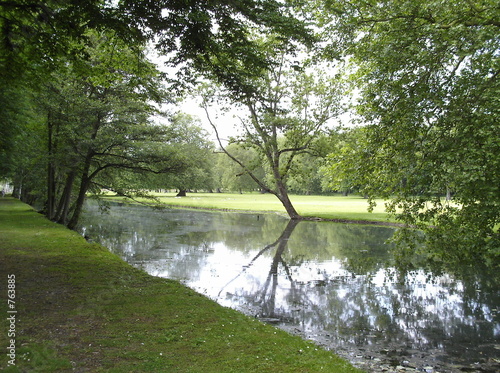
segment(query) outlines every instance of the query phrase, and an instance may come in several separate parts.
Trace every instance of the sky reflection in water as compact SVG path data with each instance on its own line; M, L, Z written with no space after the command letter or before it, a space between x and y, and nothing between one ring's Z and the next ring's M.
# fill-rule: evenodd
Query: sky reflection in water
M406 364L421 369L425 366L440 367L442 371L453 371L453 366L482 363L498 368L500 333L498 284L492 283L487 273L470 275L466 281L449 274L434 275L422 268L407 272L399 271L385 241L393 234L393 229L376 227L313 222L295 222L276 215L241 214L174 210L155 211L141 206L113 206L109 214L101 215L96 205L89 204L80 228L85 235L94 238L133 265L153 275L179 280L220 303L311 338L349 357L354 361L358 358L385 359L396 365Z

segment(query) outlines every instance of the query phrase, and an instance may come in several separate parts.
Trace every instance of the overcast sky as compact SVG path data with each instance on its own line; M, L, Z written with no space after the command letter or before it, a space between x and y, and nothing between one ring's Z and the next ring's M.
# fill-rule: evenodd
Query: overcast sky
M200 105L201 100L195 97L186 97L179 105L167 105L166 108L172 111L180 111L184 113L192 115L199 118L203 128L209 133L209 139L218 145L215 133L207 118L205 111ZM235 112L226 113L222 113L220 109L215 106L209 109L209 114L214 124L216 124L219 135L222 141L230 137L238 134L238 130L236 129L238 122L238 118L234 118ZM175 69L170 67L166 67L164 63L165 58L158 55L154 49L155 48L149 48L149 56L150 60L157 64L160 71L175 75Z

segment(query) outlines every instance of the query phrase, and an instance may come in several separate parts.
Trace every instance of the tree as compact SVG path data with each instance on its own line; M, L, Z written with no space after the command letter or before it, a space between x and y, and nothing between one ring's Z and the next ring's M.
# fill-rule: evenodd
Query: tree
M21 130L19 123L23 121L29 123L34 114L30 108L29 89L22 80L12 81L2 80L0 76L0 84L2 88L0 91L0 116L2 119L0 122L0 175L7 175L11 171L13 162L12 157L12 153L15 146L14 140Z
M312 151L315 142L328 122L340 112L340 83L335 74L322 73L318 70L314 70L307 62L300 62L298 57L294 57L295 47L286 41L271 36L261 41L261 51L267 53L267 59L273 62L273 69L262 71L262 75L247 81L250 86L247 91L236 94L231 91L225 91L225 97L230 100L230 105L238 105L246 110L247 115L240 118L243 134L231 141L245 147L255 149L261 156L271 176L270 181L258 177L249 166L233 155L224 147L219 138L219 144L225 153L243 168L244 172L256 182L262 190L274 194L281 202L291 219L301 219L290 200L287 188L287 180L291 170L295 167L297 156ZM209 114L210 101L215 96L214 92L206 91L203 105L211 124L217 132L217 127Z
M359 191L366 196L366 188L372 184L371 178L374 176L373 161L374 154L367 143L367 127L355 127L347 129L340 134L338 139L334 146L330 149L330 153L326 157L323 165L320 171L323 176L322 181L324 188L341 192L346 195L351 191ZM363 166L361 171L360 166Z
M259 189L259 185L249 176L245 169L228 157L224 152L220 151L218 155L215 173L219 175L218 187L232 191L250 191ZM227 151L238 159L257 177L261 179L265 177L265 171L262 164L262 159L254 149L250 148L246 148L236 143L230 144L226 147Z
M167 173L148 176L148 180L141 185L154 189L162 189L177 188L181 196L191 189L200 189L211 190L213 187L213 179L212 170L214 166L215 159L214 154L214 144L207 139L207 133L202 127L198 118L188 114L179 112L169 116L170 127L175 136L171 141L171 145L176 152L178 158L184 166L183 170L173 173Z
M34 154L40 154L45 165L36 169L28 167L29 176L38 170L45 170L47 177L39 177L23 183L24 193L36 190L37 194L30 193L25 200L37 197L44 199L45 212L48 217L72 228L77 224L87 192L96 192L104 188L113 189L116 182L115 170L124 170L135 173L152 173L177 172L186 167L173 143L178 133L170 127L151 123L151 116L159 113L151 101L163 102L166 98L161 85L160 75L155 66L145 58L141 45L129 46L111 33L90 32L88 36L89 45L84 49L88 58L69 62L52 73L37 97L39 107L45 115L38 118L37 137L43 139L31 149L31 160L41 159ZM17 155L25 152L26 137L20 139ZM46 185L42 193L39 185ZM17 172L13 179L18 180Z
M327 156L334 151L340 141L341 135L336 128L326 131L318 136L315 140L309 152L298 155L296 161L297 165L292 169L287 182L288 187L291 192L301 194L320 194L331 189L325 186L325 177L322 171L327 160Z
M357 66L356 77L360 89L359 112L366 124L367 142L364 156L359 157L358 173L366 173L371 176L365 189L370 195L393 198L388 209L393 212L400 211L397 216L407 224L424 229L426 243L435 249L438 256L455 255L460 258L497 257L500 253L500 235L496 227L500 221L500 143L498 134L500 79L499 31L500 9L494 1L471 1L437 2L429 0L416 2L402 1L367 1L329 2L325 14L330 14L328 28L332 35L343 35L327 50L335 56L342 48ZM440 197L448 191L453 191L453 203L444 202Z
M42 1L36 0L28 2L20 0L0 1L0 77L14 79L21 77L27 72L41 67L52 68L57 65L60 59L67 59L68 55L80 59L82 50L79 45L85 38L86 32L91 28L98 28L109 27L133 35L133 31L124 22L120 22L113 6L109 3L99 0L89 0L83 2L79 0L48 0Z
M11 148L9 152L9 169L6 175L13 185L13 196L21 199L27 203L32 204L38 200L43 199L46 191L46 166L47 162L46 153L40 149L45 149L46 145L45 128L42 116L32 115L23 118L25 124L23 130L16 133L11 140ZM25 114L30 113L26 109Z

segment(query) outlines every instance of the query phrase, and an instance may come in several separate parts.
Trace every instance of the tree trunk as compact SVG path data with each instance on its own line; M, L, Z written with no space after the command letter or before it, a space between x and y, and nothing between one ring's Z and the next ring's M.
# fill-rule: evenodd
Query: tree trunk
M90 179L88 179L88 175L85 174L82 178L80 188L77 199L75 203L75 207L71 218L67 225L68 228L73 230L78 223L83 207L85 201L85 197L88 187L90 183Z
M82 172L80 187L72 216L67 226L70 229L74 229L76 226L79 220L85 200L86 194L89 188L92 178L96 175L95 171L92 175L90 175L91 163L95 153L91 146L87 151L83 165ZM101 122L102 118L100 113L97 113L97 117L95 122L93 124L93 131L90 137L92 144L96 140L99 129L101 126Z
M286 187L282 181L283 180L278 180L277 183L278 192L276 195L283 205L288 215L289 215L290 219L300 219L302 218L295 209L289 197Z
M20 178L15 178L13 183L13 187L12 196L18 199L21 199L22 181L18 179Z
M83 206L85 199L86 193L90 185L91 178L89 176L91 162L93 155L92 151L89 151L86 158L83 169L80 186L76 202L75 203L75 207L71 218L67 225L68 229L74 229L78 222Z
M53 124L51 120L51 116L49 111L47 122L48 137L47 142L48 161L47 174L47 191L46 214L47 218L50 220L54 219L56 193L55 190L55 170L53 156L53 142L52 138L53 130Z
M451 192L450 188L447 187L446 190L446 201L451 201L452 197L451 196Z
M71 171L68 175L66 181L64 189L60 199L55 217L58 223L62 224L66 224L67 222L70 204L71 202L71 194L76 173L75 171Z

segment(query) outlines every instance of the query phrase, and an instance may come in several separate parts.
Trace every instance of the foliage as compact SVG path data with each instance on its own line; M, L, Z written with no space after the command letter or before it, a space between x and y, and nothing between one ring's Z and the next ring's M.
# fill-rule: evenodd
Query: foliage
M170 141L172 147L171 151L175 151L176 157L185 167L177 172L145 175L147 180L141 180L137 187L155 189L167 189L176 188L182 191L197 189L212 190L214 183L213 171L215 159L214 154L214 144L207 139L207 133L201 126L199 119L184 113L176 113L169 116L170 130L174 136Z
M255 89L251 81L270 65L269 59L260 49L253 39L251 29L258 29L264 33L280 35L283 39L309 44L315 39L305 24L294 16L291 7L285 2L273 0L257 1L253 0L235 1L228 0L218 1L177 1L165 0L152 2L148 0L122 0L120 4L131 25L144 30L153 37L157 50L168 58L167 65L178 68L178 74L175 82L178 87L195 80L198 73L226 87L235 97L240 97Z
M14 167L13 179L18 189L22 189L24 200L39 198L39 203L45 203L44 210L48 217L72 227L76 226L87 191L97 192L103 188L115 188L113 170L120 169L138 173L150 172L159 173L179 170L186 166L170 141L178 135L171 128L151 123L149 118L158 112L150 100L163 101L165 96L159 78L159 74L154 65L146 60L141 45L130 46L111 33L88 32L87 39L89 43L85 48L87 58L76 61L71 61L52 72L49 78L36 94L37 107L44 114L38 118L37 128L33 131L42 140L26 151L24 147L33 133L24 133L19 139L16 151L20 160L26 152L32 161L40 160L40 167L34 168L31 163L24 168L22 163ZM18 174L24 170L32 178L19 180Z
M352 192L359 192L367 195L365 190L370 184L370 179L373 171L369 171L371 166L374 154L370 152L367 142L367 127L353 127L342 132L336 145L338 145L328 154L320 171L323 176L324 187L333 190L340 191L345 194ZM363 170L360 172L361 165L363 165Z
M260 188L248 174L243 167L228 157L225 153L221 152L217 158L217 162L215 165L215 172L218 176L218 187L230 191L250 191L258 189ZM255 175L260 179L265 177L265 171L262 164L262 159L254 149L250 148L246 148L237 144L229 144L226 148L227 151L238 159Z
M332 129L319 134L316 138L308 153L299 154L296 158L296 166L291 171L287 183L288 188L292 193L303 194L319 194L332 189L324 185L327 183L323 171L327 157L330 154L339 146L342 136L338 129Z
M0 84L2 88L0 91L0 116L2 119L0 122L0 175L7 175L12 168L13 162L13 156L12 152L16 145L14 139L18 136L22 129L19 123L23 121L26 122L29 128L33 119L36 115L30 106L30 101L31 91L26 85L24 81L19 80L15 82L0 80Z
M246 111L246 116L240 118L242 131L240 136L232 139L232 142L257 151L267 169L268 178L257 177L249 166L226 150L226 154L243 168L245 172L256 182L263 191L274 194L283 204L291 218L300 218L290 201L287 190L287 180L296 163L296 157L301 154L312 153L317 139L331 119L341 112L341 81L335 73L315 68L304 56L297 56L296 47L271 35L260 40L262 53L266 53L275 66L272 70L263 71L262 76L254 78L251 82L253 88L235 101L231 91L222 92L232 105L238 105ZM204 92L204 107L209 118L208 109L216 93L209 89ZM211 121L213 127L217 130L215 123Z
M26 2L21 0L0 1L0 77L14 79L21 77L28 71L44 66L48 70L58 65L60 59L67 55L77 58L82 57L81 43L85 38L88 28L101 28L105 26L114 26L116 30L124 31L126 25L117 21L112 6L101 0L90 0L86 1L74 0L65 0L61 1L51 0ZM132 29L128 29L128 33L132 33ZM114 18L116 22L112 22Z
M34 60L39 64L52 66L69 55L78 59L85 53L77 44L86 39L88 29L114 31L121 38L130 42L143 42L147 39L155 41L157 48L170 57L173 65L188 62L183 71L191 74L195 70L208 71L228 82L231 80L231 69L240 61L242 66L249 67L256 63L263 66L267 63L254 49L247 32L248 26L259 27L306 42L314 39L302 22L292 16L287 5L275 0L258 1L246 0L242 2L224 1L177 1L165 0L152 2L143 0L122 0L117 2L102 0L68 0L58 1L54 0L25 2L18 0L0 2L0 43L1 68L9 65L10 69L1 69L2 74L22 73L22 69L32 69ZM229 65L213 69L213 58L222 59Z
M380 196L393 199L389 207L405 223L425 229L427 244L437 250L435 255L446 255L450 252L472 258L484 254L498 258L499 234L496 226L500 221L500 165L499 161L500 143L498 135L500 78L499 31L500 8L493 1L467 1L441 2L431 0L416 2L402 1L342 2L331 1L327 6L331 18L327 19L329 32L343 36L326 50L333 56L337 56L340 48L344 48L357 69L355 78L360 90L358 113L368 125L365 130L366 140L348 161L352 164L345 169L356 170L356 175L362 175L364 190L372 196ZM453 203L443 203L440 196L453 194Z

